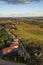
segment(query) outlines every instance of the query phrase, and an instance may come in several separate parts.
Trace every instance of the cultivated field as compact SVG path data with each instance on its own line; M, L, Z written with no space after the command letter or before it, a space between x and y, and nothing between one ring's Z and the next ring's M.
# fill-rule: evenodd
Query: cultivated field
M32 49L38 49L40 51L40 53L42 53L42 56L40 58L39 57L34 57L34 55L31 55L31 53L29 52L30 53L30 57L28 61L28 63L27 60L25 61L25 60L23 60L23 58L21 59L21 56L20 57L21 60L23 60L22 62L24 63L27 63L27 65L30 63L32 65L32 63L35 65L43 65L43 18L42 19L34 19L34 18L32 19L31 18L18 18L17 19L16 18L14 19L14 18L0 18L0 51L2 48L8 47L11 44L11 40L10 40L14 35L17 35L19 39L21 39L24 45L25 49L28 51L29 50L29 51L32 51ZM11 55L13 55L12 58L10 58L12 56L8 55L8 58L7 59L11 61L18 62L18 57L16 61L14 55L15 53L13 52L13 54L11 53ZM40 63L39 59L41 59L41 64ZM5 60L6 56L5 57L3 57ZM21 61L19 60L20 63ZM33 61L35 61L33 62ZM35 62L35 64L34 63ZM31 49L31 50L30 50ZM17 57L17 56L16 56ZM31 61L32 61L32 62ZM39 63L39 64L38 64Z

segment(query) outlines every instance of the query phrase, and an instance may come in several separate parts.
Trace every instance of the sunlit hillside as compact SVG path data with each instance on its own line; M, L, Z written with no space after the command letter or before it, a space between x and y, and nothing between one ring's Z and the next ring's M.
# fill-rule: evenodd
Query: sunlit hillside
M23 39L34 40L43 41L43 28L41 28L37 25L33 25L32 23L32 25L28 24L21 22L23 23L21 23L17 25L18 31L17 29L14 33L18 35L19 37Z

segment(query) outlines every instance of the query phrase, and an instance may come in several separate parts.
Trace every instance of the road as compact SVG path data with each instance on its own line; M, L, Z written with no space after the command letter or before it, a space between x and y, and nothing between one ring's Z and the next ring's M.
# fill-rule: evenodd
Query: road
M7 61L0 59L0 65L25 65L27 64L18 63Z

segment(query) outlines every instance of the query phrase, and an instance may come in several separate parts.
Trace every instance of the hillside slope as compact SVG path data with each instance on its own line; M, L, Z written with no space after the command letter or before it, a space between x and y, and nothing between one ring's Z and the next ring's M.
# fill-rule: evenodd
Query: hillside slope
M17 25L18 31L17 29L14 33L19 36L19 37L23 39L34 40L43 41L43 28L41 28L37 25L32 25L28 24L21 22L23 23L21 23Z

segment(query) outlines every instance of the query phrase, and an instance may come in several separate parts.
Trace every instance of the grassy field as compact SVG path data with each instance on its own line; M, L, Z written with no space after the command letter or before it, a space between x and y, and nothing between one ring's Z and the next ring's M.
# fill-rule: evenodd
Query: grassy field
M37 25L32 25L24 23L19 24L17 25L18 31L17 29L14 33L20 37L20 38L25 39L32 40L43 41L43 28L41 28Z
M1 17L0 22L7 23L12 22L16 23L17 30L15 30L14 34L15 34L20 38L24 40L33 41L35 40L36 41L42 42L41 41L43 42L43 19L21 19L23 18L20 19L8 18L5 19L5 18L2 19ZM0 26L0 28L1 28L1 27Z

